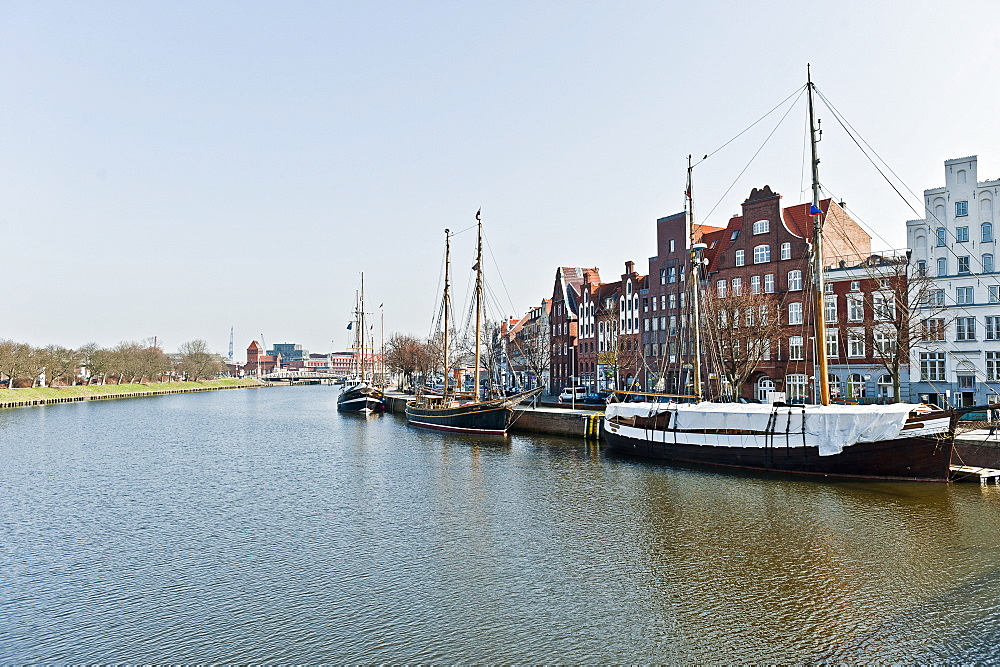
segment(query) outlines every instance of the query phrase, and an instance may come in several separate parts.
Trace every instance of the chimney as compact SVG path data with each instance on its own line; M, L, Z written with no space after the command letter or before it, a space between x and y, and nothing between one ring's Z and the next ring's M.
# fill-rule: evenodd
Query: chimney
M625 272L626 274L630 274L634 273L634 267L635 265L633 261L626 261L625 264Z

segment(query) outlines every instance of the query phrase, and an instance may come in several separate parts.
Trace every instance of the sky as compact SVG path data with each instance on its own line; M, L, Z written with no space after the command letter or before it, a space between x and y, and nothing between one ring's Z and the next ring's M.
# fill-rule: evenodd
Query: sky
M300 343L314 353L348 348L354 298L364 271L368 310L384 312L386 333L429 334L440 281L445 228L464 231L453 239L456 302L462 302L474 256L475 212L481 208L487 242L487 279L507 316L518 316L551 295L556 266L595 266L612 281L631 259L642 273L655 249L655 219L682 210L687 155L711 156L694 169L695 214L702 223L724 225L753 187L772 186L789 206L809 199L804 96L794 101L810 63L817 88L917 197L908 208L821 103L820 181L875 235L874 247L905 247L905 220L922 217L921 190L944 185L944 159L979 155L979 180L1000 177L999 87L993 70L1000 59L1000 18L989 2L497 2L0 2L0 314L0 336L39 345L105 345L154 337L168 352L195 338L225 355L233 329L238 360L251 340ZM791 95L785 106L725 145Z

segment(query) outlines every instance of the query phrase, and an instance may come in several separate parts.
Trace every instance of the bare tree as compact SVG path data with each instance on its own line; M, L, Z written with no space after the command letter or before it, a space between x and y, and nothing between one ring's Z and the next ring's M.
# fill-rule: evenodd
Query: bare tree
M508 345L508 354L513 364L523 366L531 372L536 379L535 387L542 383L550 367L552 355L552 349L550 335L546 328L535 324L529 324L515 331Z
M71 384L75 384L76 370L79 365L80 354L73 350L57 345L49 345L37 351L37 359L44 372L47 384L51 387L57 380L62 379Z
M208 351L208 347L206 341L199 339L183 343L179 349L181 356L181 368L189 380L196 380L214 377L221 371L222 365L218 356Z
M397 333L392 335L386 345L386 363L388 368L399 375L400 381L399 388L403 389L403 382L412 385L415 373L427 364L423 358L426 353L426 344L412 336Z
M910 349L939 347L950 319L946 315L943 295L921 267L911 266L906 256L884 257L875 255L868 259L869 276L882 282L880 289L868 292L865 296L865 305L873 314L873 324L869 327L872 341L872 358L886 369L892 380L893 396L900 399L900 369L909 363Z
M781 319L780 302L770 294L755 294L748 292L731 293L722 297L715 291L709 289L702 292L701 305L702 329L711 366L716 370L721 380L720 394L733 399L740 397L742 386L763 360L769 357L771 350L776 350L784 329Z
M8 378L8 388L14 388L15 380L28 374L31 364L31 357L32 349L30 345L6 339L0 341L0 373Z

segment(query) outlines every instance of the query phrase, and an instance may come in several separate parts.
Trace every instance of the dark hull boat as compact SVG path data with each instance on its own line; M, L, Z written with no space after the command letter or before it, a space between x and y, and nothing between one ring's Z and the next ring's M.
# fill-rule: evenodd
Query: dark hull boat
M423 396L407 403L405 411L408 422L416 426L447 431L499 435L505 435L514 419L514 407L523 401L541 392L542 387L510 397L486 401L461 404L451 401L446 402L441 396Z
M613 452L659 461L801 475L877 480L948 481L950 472L953 415L944 411L899 405L894 417L883 410L849 410L847 406L746 406L734 403L729 410L719 404L677 406L669 404L635 404L621 407L609 406L605 424L605 439Z
M337 410L347 412L383 412L385 405L383 391L366 384L359 384L344 389L338 397L337 402Z

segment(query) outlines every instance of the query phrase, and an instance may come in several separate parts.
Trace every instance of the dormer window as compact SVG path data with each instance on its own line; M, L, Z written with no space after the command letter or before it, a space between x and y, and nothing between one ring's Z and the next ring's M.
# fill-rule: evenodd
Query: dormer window
M737 229L732 232L730 240L732 242L736 240L739 235L741 230Z
M753 223L752 230L753 234L756 235L770 232L769 231L769 220L758 220Z

